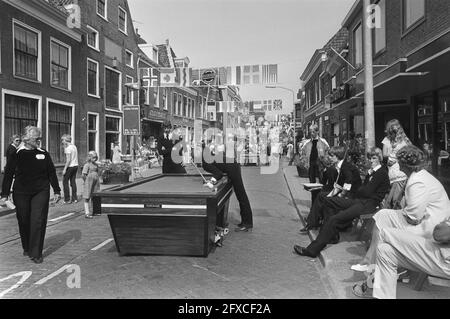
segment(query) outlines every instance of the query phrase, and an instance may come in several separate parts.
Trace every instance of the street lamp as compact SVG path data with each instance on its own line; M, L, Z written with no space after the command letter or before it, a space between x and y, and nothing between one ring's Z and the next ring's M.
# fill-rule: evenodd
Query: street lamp
M275 89L283 89L291 92L292 94L292 99L294 112L293 112L294 130L294 143L293 147L294 155L296 152L296 119L295 100L295 93L292 89L281 86L265 86L266 88Z

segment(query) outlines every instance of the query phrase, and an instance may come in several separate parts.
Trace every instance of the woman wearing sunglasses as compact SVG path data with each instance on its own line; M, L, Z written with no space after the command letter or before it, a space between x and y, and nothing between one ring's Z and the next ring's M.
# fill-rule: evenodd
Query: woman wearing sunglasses
M55 201L59 200L60 196L60 189L54 165L48 152L40 148L41 134L41 129L34 126L27 126L22 139L23 143L16 152L11 155L6 165L0 201L4 201L9 196L12 181L15 179L13 189L13 199L16 206L16 213L18 221L24 256L28 256L36 263L42 263L43 259L42 254L49 206L50 188L51 184L55 194Z

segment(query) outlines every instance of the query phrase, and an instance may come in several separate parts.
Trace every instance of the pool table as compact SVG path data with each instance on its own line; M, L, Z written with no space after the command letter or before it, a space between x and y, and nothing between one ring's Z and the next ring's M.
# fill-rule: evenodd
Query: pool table
M225 176L211 189L204 186L203 178L199 175L175 174L160 174L131 183L110 188L93 194L94 213L106 213L108 217L118 252L122 255L135 255L139 254L154 255L200 256L207 257L214 245L215 226L225 226L228 212L228 203L233 190L230 180ZM212 175L204 175L208 179Z

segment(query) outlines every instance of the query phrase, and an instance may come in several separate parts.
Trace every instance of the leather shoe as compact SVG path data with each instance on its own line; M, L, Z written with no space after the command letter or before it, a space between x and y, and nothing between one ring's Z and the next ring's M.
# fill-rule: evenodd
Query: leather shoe
M312 229L307 223L304 228L300 229L299 233L300 232L302 234L308 234L308 232Z
M43 261L43 257L37 257L39 258L34 257L36 258L32 258L32 260L34 263L41 264Z
M304 247L298 245L294 245L294 252L298 254L298 255L305 256L313 258L317 257L315 256L314 256Z
M340 240L340 237L339 232L330 242L330 244L338 244Z
M240 226L239 228L239 226L236 228L235 229L236 232L247 232L252 230L252 226L249 226L244 225Z

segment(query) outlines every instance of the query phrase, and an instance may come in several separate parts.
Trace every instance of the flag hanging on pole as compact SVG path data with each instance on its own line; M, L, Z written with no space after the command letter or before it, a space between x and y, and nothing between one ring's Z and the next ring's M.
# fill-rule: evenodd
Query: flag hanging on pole
M282 100L280 99L276 100L274 100L273 103L273 108L274 112L276 110L282 110Z
M176 79L176 83L180 85L178 86L185 87L191 86L191 79L190 75L191 73L191 69L189 68L183 67L185 68L177 68L176 71L177 78Z
M176 81L176 72L175 68L159 68L160 76L160 86L163 87L170 87L179 86Z

